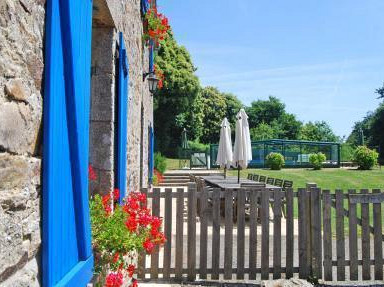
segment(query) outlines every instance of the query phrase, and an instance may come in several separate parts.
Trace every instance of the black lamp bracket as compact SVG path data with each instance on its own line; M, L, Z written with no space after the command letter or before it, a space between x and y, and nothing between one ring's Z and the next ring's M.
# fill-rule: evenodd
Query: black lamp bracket
M143 83L145 81L146 77L150 75L154 75L156 73L153 71L151 72L143 73Z

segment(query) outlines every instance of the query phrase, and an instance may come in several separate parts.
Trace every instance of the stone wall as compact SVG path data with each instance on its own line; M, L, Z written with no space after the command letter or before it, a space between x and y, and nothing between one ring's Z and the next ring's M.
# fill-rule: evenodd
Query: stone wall
M0 286L33 286L38 283L38 253L41 240L40 230L41 218L40 207L41 197L40 178L41 152L40 143L41 137L42 97L41 93L43 70L43 45L45 9L43 0L0 0L0 7L0 235ZM18 271L17 276L11 276Z
M129 65L129 95L128 118L127 164L128 190L137 190L140 186L140 182L145 187L148 181L148 127L153 121L153 100L149 92L148 82L142 80L142 74L149 71L149 50L143 45L142 36L142 29L143 29L140 12L140 0L134 0L128 1L123 4L117 1L108 0L109 5L111 5L114 19L120 19L120 21L116 21L118 30L123 32L126 46ZM125 15L130 15L130 17L125 17L118 13L118 11L123 11ZM140 166L142 166L142 177L140 181ZM143 119L141 119L141 108L143 105ZM139 154L142 147L142 158ZM121 10L119 9L118 5L122 5ZM141 140L141 134L143 134L143 138Z
M92 78L91 132L90 153L90 163L94 168L98 179L90 185L91 193L104 193L113 188L114 166L114 152L113 145L114 141L115 107L115 90L116 86L115 79L116 71L115 67L118 32L123 31L129 66L127 145L127 190L137 190L141 187L146 187L148 182L148 129L153 120L153 103L147 81L143 82L142 75L149 70L149 51L142 41L143 28L140 11L140 0L119 2L115 1L107 1L108 13L102 13L94 23L93 32L92 66L94 71Z
M118 35L113 27L93 27L92 36L92 57L91 64L92 68L91 79L91 103L90 126L90 152L89 161L95 172L96 176L96 180L90 183L90 190L91 194L98 193L102 194L106 193L114 188L114 167L115 139L114 135L115 131L115 124L116 84L115 77L117 72L115 68L117 41Z
M0 235L0 286L40 286L40 258L39 253L41 241L41 187L42 95L44 59L43 54L44 36L45 0L0 0ZM109 47L113 52L117 33L123 31L126 45L129 67L128 140L127 147L127 184L130 190L138 189L141 183L146 187L148 178L148 127L153 120L152 101L148 88L148 83L142 81L142 73L148 71L148 49L142 45L142 26L139 0L94 0L94 3L101 3L103 15L94 21L100 30L94 30L95 39L109 35L111 40L106 47L98 47L100 55L105 55L101 48ZM105 157L111 157L111 148L113 129L113 122L109 116L113 111L103 109L110 104L113 108L113 102L103 106L101 102L92 102L92 106L99 105L103 113L91 116L91 121L98 122L90 131L90 160L96 162L102 155L94 143L98 142L103 151L110 151ZM100 76L92 85L93 92L103 89L106 93L112 95L114 90L113 74L108 72ZM105 189L110 187L113 176L111 163L104 163L95 167L106 172L100 176L100 185L93 188ZM109 34L101 33L104 17L108 23ZM99 135L107 131L107 137L101 141ZM104 60L101 56L92 59L92 66L95 59Z

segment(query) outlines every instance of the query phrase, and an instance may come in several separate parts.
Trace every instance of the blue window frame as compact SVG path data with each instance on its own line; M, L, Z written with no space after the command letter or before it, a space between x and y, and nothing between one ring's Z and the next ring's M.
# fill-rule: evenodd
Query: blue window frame
M117 163L117 167L116 186L120 191L120 197L119 201L122 202L126 194L127 156L127 120L128 92L129 70L126 49L125 47L123 34L120 31L119 36L119 66L118 89L118 98L117 129L118 127L117 136L117 153L115 159Z

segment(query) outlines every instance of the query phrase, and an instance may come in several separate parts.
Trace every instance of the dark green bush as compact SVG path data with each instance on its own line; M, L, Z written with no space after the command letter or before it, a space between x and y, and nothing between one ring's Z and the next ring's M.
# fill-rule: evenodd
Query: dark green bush
M348 162L353 161L354 151L354 147L351 145L347 143L343 143L342 145L341 143L341 161L346 162L344 161Z
M154 166L156 170L157 170L162 174L166 171L167 167L166 159L160 152L156 152L154 156Z
M310 154L309 159L309 161L312 165L315 170L320 170L322 168L323 164L323 163L326 159L325 153L319 152L317 153Z
M205 152L209 150L209 146L208 144L204 144L196 141L188 141L189 149L195 152Z
M272 152L268 154L266 158L267 164L272 170L281 170L281 168L285 165L285 161L283 155L279 153Z
M375 166L377 165L378 159L379 154L374 150L367 148L369 147L363 146L358 146L355 151L354 154L354 162L358 165L359 169L363 170L367 170L371 169Z

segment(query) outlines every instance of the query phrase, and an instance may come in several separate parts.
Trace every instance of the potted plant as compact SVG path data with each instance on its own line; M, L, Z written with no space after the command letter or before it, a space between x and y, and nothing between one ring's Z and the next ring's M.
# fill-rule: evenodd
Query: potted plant
M148 45L149 42L155 46L153 47L158 47L165 39L168 35L168 32L170 28L167 17L164 15L158 12L156 7L151 7L153 8L148 9L144 17L144 39Z
M97 278L94 286L118 287L129 283L131 287L137 286L137 281L133 278L136 268L137 257L140 251L144 250L148 253L151 253L157 245L163 245L165 241L164 235L161 231L162 219L151 215L151 211L146 206L146 194L138 192L131 192L122 205L118 205L119 194L119 190L115 189L114 191L104 196L96 195L91 199L90 204L92 231L92 242L95 255L95 274Z

